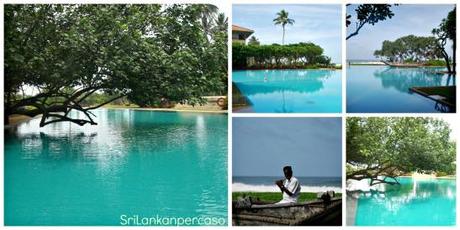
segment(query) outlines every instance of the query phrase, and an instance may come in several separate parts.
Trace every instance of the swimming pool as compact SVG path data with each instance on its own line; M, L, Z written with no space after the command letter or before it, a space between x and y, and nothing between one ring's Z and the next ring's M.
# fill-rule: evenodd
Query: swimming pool
M250 104L249 108L240 109L234 112L284 113L298 113L302 112L319 113L336 113L341 112L341 71L337 70L313 69L315 70L255 70L233 71L232 76L233 81L244 96L246 97Z
M346 94L347 112L356 113L368 113L372 112L393 113L416 112L422 113L425 112L429 113L440 112L434 101L409 91L409 87L420 86L444 86L455 85L455 78L448 76L447 74L441 75L432 73L443 68L399 68L383 66L352 66L347 67L347 90Z
M383 194L366 195L361 194L357 203L355 225L379 225L386 226L390 225L397 226L440 226L455 225L456 221L456 188L455 179L414 179L410 178L399 178L401 185L384 185L385 193Z
M96 111L98 126L79 126L67 123L58 123L39 128L38 119L32 120L19 126L15 133L6 135L5 144L5 195L5 225L123 225L121 215L128 217L182 218L193 217L215 218L227 225L227 115L197 113L114 110L101 109Z

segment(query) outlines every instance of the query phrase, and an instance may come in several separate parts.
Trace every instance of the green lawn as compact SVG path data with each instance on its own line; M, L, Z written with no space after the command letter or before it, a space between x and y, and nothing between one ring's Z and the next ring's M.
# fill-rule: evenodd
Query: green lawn
M250 196L254 198L258 198L263 201L277 202L281 200L282 198L282 193L280 192L233 192L232 195L232 200L235 201L238 197L242 197L243 195ZM306 192L302 192L299 198L299 202L303 202L307 201L316 200L317 194L315 193ZM336 193L336 197L337 196L341 197L341 193Z

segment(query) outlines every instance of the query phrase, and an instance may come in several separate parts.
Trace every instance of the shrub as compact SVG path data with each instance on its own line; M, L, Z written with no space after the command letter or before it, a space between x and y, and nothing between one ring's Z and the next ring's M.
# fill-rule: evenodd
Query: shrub
M285 45L282 46L277 44L267 45L246 45L238 42L234 42L232 48L233 57L232 62L234 69L273 69L290 68L329 67L331 64L331 59L323 54L323 49L319 46L313 43L301 43Z

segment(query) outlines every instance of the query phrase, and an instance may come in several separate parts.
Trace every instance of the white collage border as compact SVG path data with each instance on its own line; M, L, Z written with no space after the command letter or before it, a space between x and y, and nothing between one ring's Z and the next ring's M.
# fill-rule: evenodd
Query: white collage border
M367 3L434 4L459 4L460 0L395 0L391 1L385 0L285 0L104 0L3 0L0 5L0 76L0 101L2 108L0 114L0 119L3 120L4 90L3 92L4 80L4 45L3 20L4 4L14 4L37 3L35 4L52 3L73 4L78 3L85 4L113 4L117 3L144 4L171 4L175 3L204 4L214 4L229 18L228 39L228 102L229 106L228 113L228 168L227 172L228 184L228 226L220 227L199 227L209 229L226 229L230 228L247 229L277 229L280 227L236 227L231 225L232 171L232 117L239 117L340 117L342 120L342 192L343 196L342 215L342 227L324 227L304 226L294 227L297 229L363 229L362 227L352 226L346 226L345 172L345 158L346 154L345 127L347 117L441 117L457 119L452 128L460 131L460 117L457 113L453 114L419 113L346 113L346 42L345 38L346 34L345 20L342 21L342 113L295 113L291 114L273 113L233 113L230 105L232 104L231 80L232 68L232 56L231 52L232 46L231 36L232 14L232 4L337 4L342 5L342 18L345 18L346 10L345 4L352 3L358 4ZM3 168L4 164L4 132L0 132L0 140L1 152L0 161L2 169L0 171L0 185L1 189L0 196L0 224L2 228L29 229L30 227L4 227L4 172ZM456 225L460 227L459 216L460 206L457 201L456 210ZM85 229L109 229L116 228L111 226L98 227L85 227ZM460 140L460 134L456 136L457 147L457 162L459 162L458 144ZM417 229L420 227L390 227L393 229ZM49 229L58 227L31 227L37 229ZM174 227L177 229L183 229L198 228L198 227ZM59 229L74 229L78 227L59 227ZM146 227L158 229L169 228L171 227ZM385 229L388 227L371 227L374 229ZM452 230L457 226L445 227ZM457 185L458 181L459 171L457 167ZM457 29L457 40L460 37ZM456 49L457 57L460 52ZM458 198L459 192L457 187L457 196ZM460 104L457 99L457 107ZM460 20L457 18L457 25ZM435 227L427 227L431 229Z

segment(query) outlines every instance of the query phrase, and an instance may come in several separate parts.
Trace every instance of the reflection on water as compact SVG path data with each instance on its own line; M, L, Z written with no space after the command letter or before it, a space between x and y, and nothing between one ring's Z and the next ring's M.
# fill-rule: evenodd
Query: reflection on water
M254 112L279 112L283 113L294 112L341 112L341 84L340 71L326 70L258 70L256 71L234 71L232 78L236 85L244 96L246 96L252 106L250 110Z
M442 75L438 75L433 72L440 69L413 68L410 69L406 68L398 68L386 67L388 68L375 70L374 75L376 78L380 79L383 87L388 88L392 87L397 90L401 92L410 93L409 88L416 86L445 86L452 85L451 76L449 75L443 78Z
M361 194L358 203L356 218L356 225L455 225L456 186L455 180L445 179L423 179L399 178L401 185L383 185L384 192L370 192Z
M443 70L443 68L434 68L430 67L424 68L399 68L383 66L352 66L347 69L347 112L445 112L451 110L438 105L434 101L417 94L413 93L409 90L412 87L443 86L450 86L455 85L455 79L452 75L435 73Z
M227 116L210 114L161 112L122 110L101 110L96 111L98 126L81 126L68 123L55 123L39 129L38 119L32 120L19 126L15 132L6 135L5 144L5 224L10 225L119 225L120 214L149 216L153 215L168 216L191 217L204 215L227 218Z

